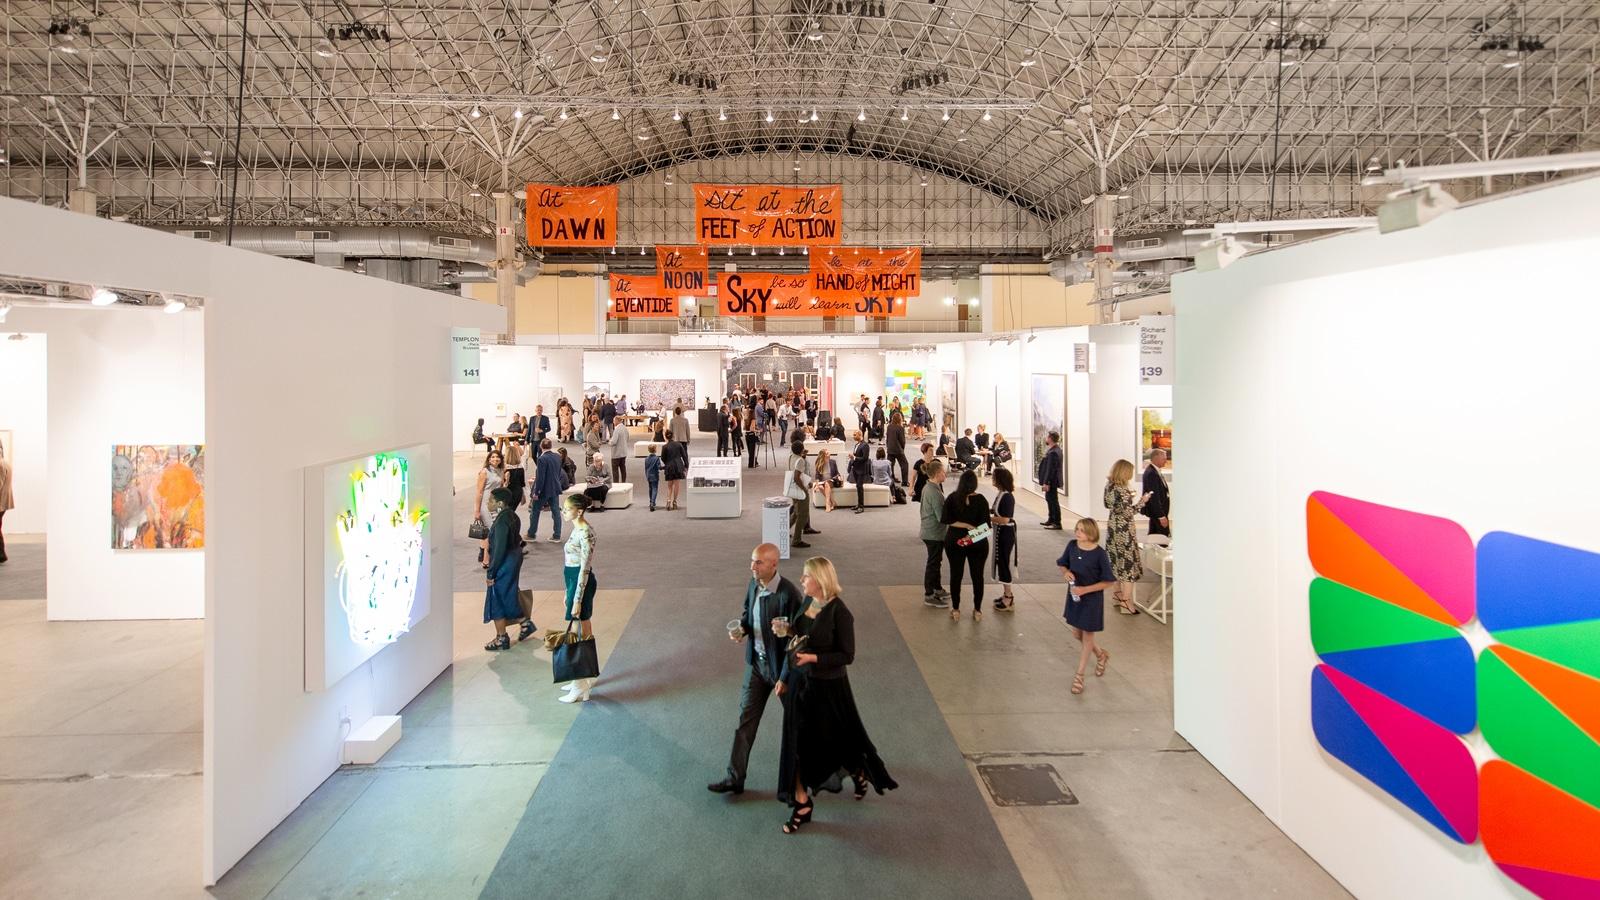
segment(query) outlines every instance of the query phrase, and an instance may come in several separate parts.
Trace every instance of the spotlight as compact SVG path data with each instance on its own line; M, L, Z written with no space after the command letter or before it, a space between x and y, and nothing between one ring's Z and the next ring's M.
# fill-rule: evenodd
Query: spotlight
M772 111L768 109L765 116L765 121L770 124L774 121L774 117Z
M674 108L672 116L673 121L681 121L682 119L681 110Z
M617 121L621 119L620 112L618 108L614 106L611 116L612 121Z
M750 250L750 255L753 257L757 255L757 250L753 245Z
M170 314L182 313L187 308L185 302L179 299L170 299L163 307L165 313Z
M812 122L817 122L819 119L818 111L814 108L811 113L809 119Z
M950 119L950 113L948 108L944 108L942 115L942 121L948 122Z
M727 122L727 116L724 108L719 108L719 115L718 117L719 121Z
M866 114L863 106L858 113L857 120L863 122L866 120Z
M605 63L609 57L604 44L595 43L591 49L589 59L592 63L601 64Z
M119 300L119 296L115 292L101 288L94 291L90 301L92 305L102 307L111 305L115 303Z
M992 117L991 112L987 109L985 109L981 120L986 122L991 121Z
M515 108L513 115L514 118L519 120L523 118L524 113L521 107L519 106Z
M1399 230L1418 227L1457 207L1459 202L1436 184L1426 183L1413 190L1399 192L1393 195L1378 209L1378 230L1384 234Z
M559 112L558 117L562 120L566 120L570 117L566 107L562 107Z
M1024 51L1020 64L1023 67L1031 67L1037 64L1037 58L1034 50L1030 48Z
M478 106L474 106L471 110L470 114L471 118L477 119L481 117L481 112Z
M816 42L823 40L824 36L819 23L816 19L812 19L808 25L808 31L806 36L809 41Z
M900 120L903 122L909 120L909 108L904 108L901 115Z
M313 46L313 51L317 57L326 59L335 56L335 50L330 40L325 37L317 39Z

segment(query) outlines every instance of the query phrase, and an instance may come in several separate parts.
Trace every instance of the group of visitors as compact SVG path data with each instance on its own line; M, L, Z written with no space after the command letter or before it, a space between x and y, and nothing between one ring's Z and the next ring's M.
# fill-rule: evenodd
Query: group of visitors
M747 393L737 388L723 399L716 409L717 457L748 455L747 468L759 468L758 451L760 446L775 439L780 446L789 444L791 430L798 432L816 423L819 415L819 401L805 389L799 388L777 393L767 387Z

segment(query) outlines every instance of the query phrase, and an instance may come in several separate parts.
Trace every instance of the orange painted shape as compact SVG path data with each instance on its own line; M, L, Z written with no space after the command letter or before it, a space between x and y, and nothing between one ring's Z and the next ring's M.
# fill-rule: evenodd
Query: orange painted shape
M1452 626L1457 623L1448 612L1326 507L1314 499L1307 499L1307 536L1308 552L1314 569L1323 576L1394 605Z
M1494 645L1489 649L1596 743L1600 743L1600 681L1573 670L1506 645Z
M1489 854L1498 863L1562 873L1589 879L1600 879L1600 811L1503 760L1491 760L1480 771L1480 831Z

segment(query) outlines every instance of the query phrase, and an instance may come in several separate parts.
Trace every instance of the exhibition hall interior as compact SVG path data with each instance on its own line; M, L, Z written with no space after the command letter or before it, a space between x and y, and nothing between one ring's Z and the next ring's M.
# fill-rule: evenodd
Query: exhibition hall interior
M1149 898L1600 899L1600 493L1585 454L1600 441L1594 345L1600 330L1600 7L1589 0L1441 4L1422 0L588 0L584 2L8 0L0 20L0 897L31 898L688 897Z

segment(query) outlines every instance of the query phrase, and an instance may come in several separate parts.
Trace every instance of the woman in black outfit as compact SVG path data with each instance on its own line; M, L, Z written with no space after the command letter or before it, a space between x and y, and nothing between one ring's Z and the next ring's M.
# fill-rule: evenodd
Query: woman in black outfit
M969 568L973 587L973 620L980 621L982 617L982 601L984 589L983 572L989 553L989 541L985 539L962 546L960 542L974 529L990 522L990 509L987 499L977 492L977 473L969 469L962 474L956 491L946 499L941 522L948 526L945 541L945 552L951 568L951 619L959 619L962 575L963 564Z
M758 426L756 418L753 412L746 412L743 418L743 427L745 443L748 456L748 468L758 468L757 458L758 447Z
M992 473L992 483L997 490L997 494L990 518L994 536L997 571L997 580L1002 584L1003 594L994 602L995 610L1010 611L1014 609L1012 565L1020 560L1017 551L1017 535L1015 518L1014 477L1009 470L1000 467Z
M862 431L858 431L853 435L857 443L853 451L849 466L850 480L855 484L857 501L853 512L860 514L865 511L864 498L864 486L870 478L870 447Z
M778 799L791 805L793 813L782 829L791 835L812 819L816 791L841 792L843 774L852 776L855 800L864 799L869 785L880 794L897 787L867 734L856 709L846 670L856 655L853 616L841 599L836 567L826 558L814 557L806 561L801 586L809 604L791 625L789 649L776 691L785 708Z

